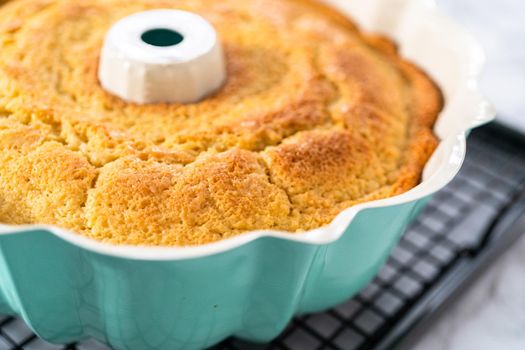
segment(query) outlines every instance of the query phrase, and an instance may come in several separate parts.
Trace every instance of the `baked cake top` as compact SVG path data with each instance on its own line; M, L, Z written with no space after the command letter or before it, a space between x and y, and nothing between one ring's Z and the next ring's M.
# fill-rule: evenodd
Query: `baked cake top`
M328 224L341 210L361 202L393 196L417 185L423 168L438 142L431 129L442 106L442 96L427 75L401 58L392 42L382 37L362 34L346 17L312 0L92 0L86 3L70 0L14 0L0 6L0 213L0 222L11 224L51 223L108 243L140 245L200 245L255 229L274 229L298 232ZM134 13L155 8L182 9L200 14L216 27L225 52L229 79L220 91L199 103L138 105L124 102L102 90L97 78L99 55L106 32L118 19Z

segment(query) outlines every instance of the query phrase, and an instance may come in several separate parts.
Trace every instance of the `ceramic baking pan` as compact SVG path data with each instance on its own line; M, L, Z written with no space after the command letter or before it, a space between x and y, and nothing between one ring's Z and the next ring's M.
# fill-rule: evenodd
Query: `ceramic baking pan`
M232 335L254 341L268 341L279 334L295 314L318 311L335 305L350 297L369 282L384 262L406 227L431 195L446 185L457 173L465 157L467 131L492 119L493 112L477 90L477 80L483 60L481 49L460 27L438 12L432 2L419 0L325 0L351 16L366 30L388 34L399 43L403 55L425 69L440 84L446 99L446 105L434 129L442 141L426 167L421 185L397 197L357 205L342 212L328 226L301 234L270 231L251 232L212 244L186 248L149 248L106 245L53 226L0 226L0 312L20 315L40 337L53 342L70 342L93 336L118 349L201 349Z

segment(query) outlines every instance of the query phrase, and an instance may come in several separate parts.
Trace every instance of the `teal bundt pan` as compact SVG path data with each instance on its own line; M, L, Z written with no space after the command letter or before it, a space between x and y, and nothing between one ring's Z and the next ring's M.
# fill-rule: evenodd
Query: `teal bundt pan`
M355 206L344 211L329 226L297 235L280 232L253 232L208 245L186 248L152 248L113 246L94 241L56 227L40 226L0 226L0 313L21 316L39 336L51 342L66 343L93 337L117 349L141 350L150 349L202 349L232 335L248 340L266 342L277 336L295 314L314 312L331 307L351 297L371 280L385 261L402 233L430 196L444 186L457 174L465 155L468 130L492 119L493 113L475 87L483 56L475 42L451 21L437 12L430 1L410 0L391 1L325 0L351 14L367 29L387 33L400 43L404 55L426 69L440 85L446 97L446 107L440 117L435 130L442 142L425 169L422 183L411 191L396 197Z

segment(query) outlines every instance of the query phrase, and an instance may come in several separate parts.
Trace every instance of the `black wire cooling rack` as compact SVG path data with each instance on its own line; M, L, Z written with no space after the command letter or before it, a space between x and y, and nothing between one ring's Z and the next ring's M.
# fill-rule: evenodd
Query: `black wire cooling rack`
M327 312L295 318L279 338L268 344L251 344L235 339L228 339L211 350L313 349L352 350L376 350L391 349L403 343L403 348L407 347L410 339L415 339L458 292L512 243L525 232L525 211L525 136L515 133L496 124L473 131L468 144L469 148L467 157L461 172L452 183L434 197L419 218L408 230L386 264L375 279L359 295ZM60 350L108 350L106 346L93 341L66 345L52 345L36 337L19 318L5 317L0 323L0 350Z

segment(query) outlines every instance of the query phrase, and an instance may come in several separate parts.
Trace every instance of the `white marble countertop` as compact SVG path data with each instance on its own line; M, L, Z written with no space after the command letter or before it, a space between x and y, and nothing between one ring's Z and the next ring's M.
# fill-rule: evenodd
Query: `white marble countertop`
M443 317L433 326L416 346L413 350L525 350L525 236L473 285L469 286L469 290L449 307Z
M455 18L475 36L484 47L487 59L485 71L482 82L482 89L496 107L501 121L519 128L525 132L525 0L435 0L442 10Z
M448 309L415 347L414 350L525 350L525 237L498 261ZM464 24L480 41L486 49L487 57L487 68L482 84L483 89L498 111L502 122L525 131L525 0L437 0L438 6Z

